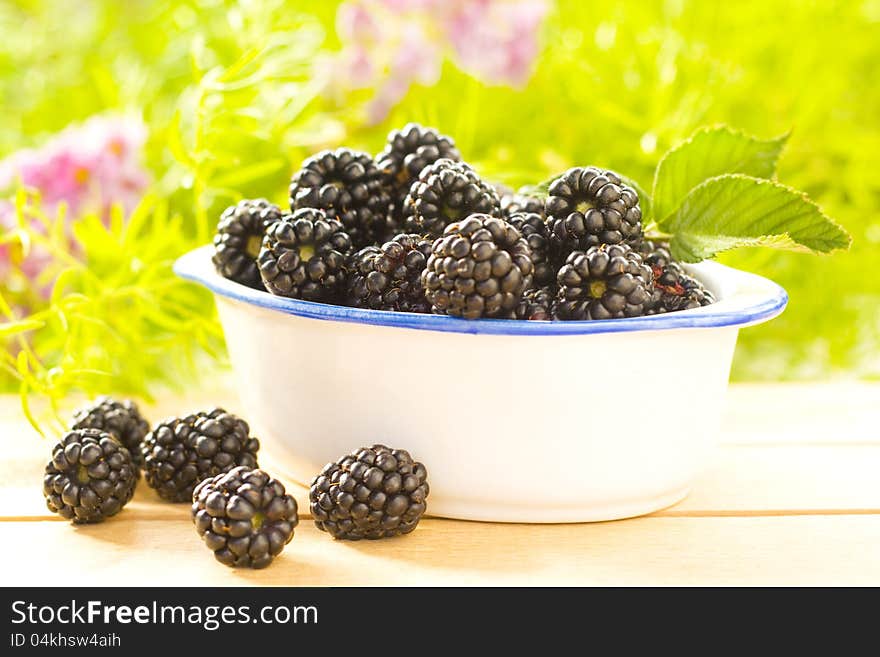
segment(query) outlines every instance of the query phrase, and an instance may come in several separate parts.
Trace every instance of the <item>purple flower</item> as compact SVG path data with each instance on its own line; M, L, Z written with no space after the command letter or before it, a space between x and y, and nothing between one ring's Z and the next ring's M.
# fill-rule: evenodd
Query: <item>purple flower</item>
M547 11L547 0L348 0L337 10L337 31L344 46L331 69L332 86L338 89L377 88L367 108L369 122L380 122L406 94L413 83L428 85L436 84L440 76L444 57L448 55L464 70L489 83L521 85L526 82L539 49L538 32Z

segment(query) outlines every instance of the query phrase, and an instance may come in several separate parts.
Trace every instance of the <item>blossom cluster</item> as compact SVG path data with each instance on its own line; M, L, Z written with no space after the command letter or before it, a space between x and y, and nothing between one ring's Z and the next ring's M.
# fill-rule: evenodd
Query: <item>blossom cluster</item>
M142 163L142 151L146 136L146 127L140 120L126 117L96 116L82 123L70 126L37 148L19 150L0 161L0 197L9 195L20 185L37 192L41 202L41 211L47 216L54 217L62 203L66 205L68 217L74 217L91 210L107 216L111 206L119 204L126 210L131 210L139 201L149 182L149 177ZM0 243L0 290L27 286L27 282L43 296L49 292L45 282L37 284L51 257L44 250L20 241L6 239ZM16 225L15 209L9 201L0 201L0 237L9 235ZM35 221L32 228L42 230Z
M378 123L404 97L412 84L433 85L439 80L444 59L448 55L463 70L488 83L521 86L527 81L539 49L539 30L548 8L546 0L347 0L337 10L337 32L343 47L334 63L333 80L335 85L350 89L375 88L375 93L368 105L368 121Z

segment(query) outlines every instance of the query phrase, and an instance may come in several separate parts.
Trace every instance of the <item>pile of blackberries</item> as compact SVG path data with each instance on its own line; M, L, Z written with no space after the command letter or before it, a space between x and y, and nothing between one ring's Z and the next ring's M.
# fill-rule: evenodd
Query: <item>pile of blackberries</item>
M221 564L236 567L264 568L291 542L298 522L298 504L281 483L257 466L259 443L244 420L220 408L170 418L150 427L133 402L104 397L74 413L72 427L55 447L45 470L43 489L48 509L77 524L96 523L118 514L132 498L143 468L145 482L167 501L190 503L192 520L199 535ZM425 512L428 492L427 469L406 451L375 445L357 450L328 465L315 477L310 490L310 506L316 526L335 538L353 540L392 537L413 531Z
M325 303L386 311L444 314L470 319L587 320L633 317L690 309L714 302L713 294L670 258L667 244L650 242L644 235L638 193L613 172L590 166L571 168L553 180L545 198L520 194L485 181L462 158L452 139L435 130L411 123L389 134L384 149L375 156L345 148L322 151L307 159L293 176L289 190L289 212L263 199L244 200L223 212L214 241L214 264L220 274L239 283L277 295Z

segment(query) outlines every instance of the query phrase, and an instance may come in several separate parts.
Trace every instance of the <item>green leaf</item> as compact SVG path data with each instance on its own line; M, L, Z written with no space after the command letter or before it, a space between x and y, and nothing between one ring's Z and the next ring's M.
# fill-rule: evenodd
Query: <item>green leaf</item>
M674 235L671 244L673 256L687 262L693 262L709 258L722 251L742 246L763 246L825 253L848 247L852 239L844 229L822 213L819 207L803 194L774 181L760 179L740 174L728 174L708 179L690 191L677 210L660 223L661 230Z
M10 322L0 323L0 338L5 338L9 336L25 332L40 329L46 324L42 321L31 319L26 319Z
M189 169L196 169L196 163L189 154L183 140L181 125L182 119L180 110L177 110L168 126L166 133L168 147L175 159Z
M776 163L789 134L773 139L764 141L723 126L699 130L690 138L667 152L656 168L653 190L654 211L656 219L661 222L679 206L691 189L710 178L729 173L739 173L760 178L771 178L775 173Z

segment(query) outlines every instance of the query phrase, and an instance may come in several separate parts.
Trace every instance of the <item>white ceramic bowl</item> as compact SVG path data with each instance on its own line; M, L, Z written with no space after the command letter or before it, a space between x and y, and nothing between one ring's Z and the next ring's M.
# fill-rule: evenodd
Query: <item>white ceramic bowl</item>
M486 521L533 522L603 521L648 513L681 501L716 439L738 329L778 316L788 301L784 290L769 280L710 262L688 267L719 299L712 306L658 316L589 322L469 321L451 317L354 309L278 297L228 281L214 271L209 245L181 257L174 266L178 275L205 285L215 293L243 409L279 473L307 485L323 465L363 445L382 443L405 449L428 467L430 488L428 507L430 515Z

